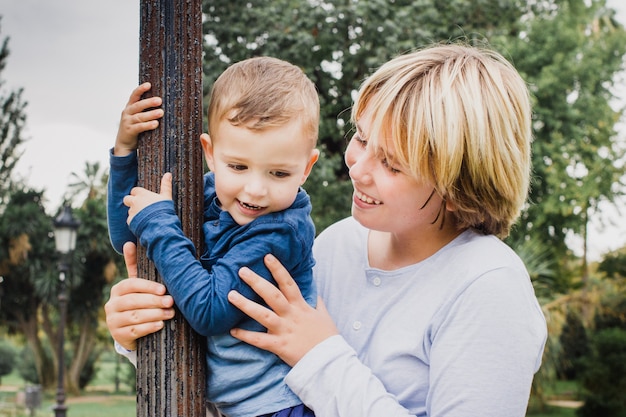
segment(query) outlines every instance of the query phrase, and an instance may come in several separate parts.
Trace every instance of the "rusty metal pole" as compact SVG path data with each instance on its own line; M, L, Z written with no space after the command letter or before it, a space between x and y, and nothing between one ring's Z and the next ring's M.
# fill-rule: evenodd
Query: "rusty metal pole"
M154 191L159 190L160 180L165 171L173 174L173 199L185 233L201 252L202 246L203 184L202 178L203 172L202 153L199 141L202 125L202 19L201 0L141 0L140 5L140 57L139 82L152 82L151 94L163 97L164 116L158 129L144 134L138 144L139 185ZM180 416L193 417L205 415L205 351L204 340L192 330L178 311L176 317L167 323L164 330L141 339L138 344L137 383L137 415L143 417ZM145 250L138 248L138 268L139 276L161 282L153 264L147 259Z

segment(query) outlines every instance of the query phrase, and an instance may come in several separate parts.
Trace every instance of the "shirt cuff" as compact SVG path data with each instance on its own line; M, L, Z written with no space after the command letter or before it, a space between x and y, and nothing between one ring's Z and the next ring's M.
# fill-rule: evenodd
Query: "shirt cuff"
M116 341L114 341L114 346L117 353L123 356L125 356L136 368L137 360L137 354L136 350L129 350L123 347Z
M112 166L118 167L122 167L126 166L130 164L135 164L137 160L137 150L133 151L125 156L118 156L113 154L114 148L109 148L109 161Z
M315 376L332 370L334 367L328 366L341 357L346 357L355 356L356 352L345 340L341 335L335 335L318 344L303 357L296 364L286 376L285 381L292 391L298 395L303 394L307 391L307 387Z

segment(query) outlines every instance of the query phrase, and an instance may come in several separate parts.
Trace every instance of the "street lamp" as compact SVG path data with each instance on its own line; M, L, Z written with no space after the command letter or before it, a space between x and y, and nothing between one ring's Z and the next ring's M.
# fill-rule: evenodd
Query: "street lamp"
M70 269L71 253L75 250L77 232L80 222L73 217L70 204L65 204L62 211L54 221L54 231L56 250L62 255L59 264L59 292L58 296L59 308L58 348L57 352L58 372L58 380L56 398L56 404L54 408L55 417L65 417L67 409L65 404L64 371L64 337L67 309L66 277Z

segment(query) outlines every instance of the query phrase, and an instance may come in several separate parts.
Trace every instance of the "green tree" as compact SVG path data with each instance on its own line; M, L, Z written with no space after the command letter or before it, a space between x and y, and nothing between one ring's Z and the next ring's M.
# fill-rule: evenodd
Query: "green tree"
M598 204L603 201L612 201L623 192L621 188L623 171L619 163L625 153L615 142L616 137L615 126L622 112L611 109L613 79L623 66L626 49L626 31L614 20L614 11L607 9L604 0L552 0L538 3L526 20L528 24L522 35L508 39L508 49L515 65L529 83L535 100L534 107L533 182L530 196L531 204L524 213L519 227L514 231L517 235L528 236L534 241L542 242L553 258L561 261L559 277L566 277L568 251L566 240L567 233L574 233L586 240L586 230L590 215L598 211ZM562 282L559 290L565 292L570 282ZM588 276L586 263L582 271L583 282Z
M348 214L350 188L341 156L350 133L349 112L354 94L362 80L390 57L426 44L453 39L464 39L477 44L489 43L510 57L531 85L536 101L534 160L535 179L531 197L532 204L525 213L512 241L521 241L518 237L529 235L552 253L554 259L565 260L568 253L565 237L569 231L584 235L588 216L593 214L602 200L612 201L619 192L620 170L614 163L623 155L614 142L614 129L619 113L610 108L612 79L621 67L626 44L624 29L613 20L614 12L606 8L603 0L595 0L588 4L581 0L550 0L546 2L491 1L391 1L374 0L365 2L284 0L270 2L217 0L204 3L206 37L204 71L207 90L218 75L232 62L258 55L273 55L299 65L316 84L321 102L320 145L322 156L306 186L312 196L318 229ZM566 290L570 282L562 264L555 279L564 279L559 289ZM318 179L315 170L333 174ZM326 214L332 205L334 213Z
M4 278L2 285L3 291L12 297L3 297L0 307L0 320L12 332L24 335L33 358L38 381L45 388L51 388L56 381L55 372L58 368L57 357L46 352L46 346L58 347L58 256L54 247L52 220L45 212L42 202L42 192L22 190L12 192L0 221L0 273ZM105 193L101 189L91 194L99 197L86 200L73 214L82 222L78 232L77 245L70 263L72 270L68 277L68 287L69 299L65 342L67 362L66 385L68 392L78 393L101 351L98 347L98 342L111 343L104 330L99 332L98 321L108 286L116 276L121 257L114 252L109 242L106 221Z
M26 116L24 110L27 103L22 100L22 89L12 91L8 91L4 88L5 82L2 78L2 73L6 65L10 52L8 46L9 38L6 38L0 42L0 206L4 203L8 192L12 183L12 173L21 155L20 146L23 142L22 131L26 121Z
M343 153L350 130L349 116L354 94L365 77L390 58L398 54L432 42L471 35L479 43L486 36L502 36L517 32L518 21L525 11L516 0L484 0L480 2L465 0L452 2L395 0L341 1L278 0L274 1L208 0L204 2L205 59L204 64L205 85L208 90L219 74L231 63L254 56L269 55L284 59L301 67L316 85L320 97L321 115L319 143L321 157L305 186L311 195L314 209L313 215L318 231L337 220L348 215L351 199L351 188L343 161Z
M84 201L88 201L98 199L102 199L106 191L106 185L108 180L108 176L102 169L99 162L89 163L91 162L85 162L84 169L82 175L74 172L70 174L71 181L68 187L68 191L67 200L73 201L83 195L84 195Z
M85 162L83 173L71 173L72 181L69 186L69 195L76 197L84 196L85 200L77 202L81 206L74 210L74 214L81 223L78 232L76 249L73 253L72 270L70 276L67 333L69 363L66 383L69 392L77 393L93 375L94 363L102 351L98 342L110 343L110 339L102 331L98 332L98 321L109 285L117 275L118 265L122 259L113 249L109 241L106 219L106 190L107 176L98 163ZM54 340L55 334L50 325L49 339Z
M626 284L626 250L622 249L621 251L616 251L606 254L599 264L598 267L598 271L608 278L612 280Z
M35 365L40 383L46 388L54 384L54 367L49 356L45 354L45 342L41 336L40 316L53 320L55 310L49 308L56 305L56 254L52 237L52 220L46 215L42 202L42 192L18 189L11 192L0 220L0 273L4 278L2 285L4 293L11 297L3 297L0 307L0 320L10 332L22 334L34 355Z

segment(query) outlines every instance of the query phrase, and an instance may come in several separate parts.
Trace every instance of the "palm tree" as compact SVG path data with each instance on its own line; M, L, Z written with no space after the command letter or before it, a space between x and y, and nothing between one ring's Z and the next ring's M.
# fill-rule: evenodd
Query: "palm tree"
M68 201L72 201L82 194L87 193L85 201L97 199L105 195L108 175L105 171L101 171L101 167L99 162L85 162L84 169L82 175L72 172L69 176L73 179L68 186L68 191L65 200Z

